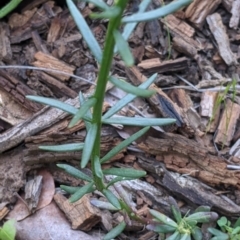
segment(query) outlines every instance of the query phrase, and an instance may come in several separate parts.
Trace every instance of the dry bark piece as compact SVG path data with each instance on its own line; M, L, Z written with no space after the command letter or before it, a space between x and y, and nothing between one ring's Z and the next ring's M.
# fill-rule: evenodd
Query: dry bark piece
M68 199L61 194L59 193L58 193L54 195L54 199L60 209L64 212L66 216L70 221L72 225L72 229L79 229L84 231L88 231L92 229L95 225L101 221L101 215L99 210L90 203L90 199L89 194L86 194L80 199L74 203L70 203Z
M10 45L9 34L9 29L7 25L3 23L0 23L0 61L4 61L9 62L12 58L12 50Z
M1 69L0 72L0 87L1 87L10 94L13 99L24 107L31 111L35 112L41 109L42 107L40 104L33 102L27 99L26 100L26 95L35 95L35 91L32 90L26 85L13 76L8 73L8 72Z
M217 103L219 94L218 92L204 91L201 96L200 109L200 115L204 117L206 117L210 120L212 121L207 124L211 124L207 127L207 131L210 132L215 132L218 122L220 114L220 103L218 107Z
M224 7L225 7L228 12L231 12L232 6L234 0L222 0L222 3Z
M161 73L170 72L174 72L186 69L188 67L189 63L189 62L188 58L184 57L183 57L172 60L166 60L161 62L160 59L152 59L144 60L140 63L137 66L145 70L150 73L157 73L155 72Z
M230 47L229 39L227 33L226 34L226 29L222 22L222 20L220 14L216 13L213 14L208 16L207 19L208 24L211 31L217 43L219 48L219 52L224 61L227 65L233 65L237 64L236 56L235 56Z
M223 184L227 186L233 186L236 188L240 189L240 180L238 174L231 171L227 170L227 165L224 160L220 157L209 154L208 149L196 142L179 135L170 133L158 133L163 139L148 137L145 142L138 145L140 149L150 154L157 155L156 159L165 163L167 169L177 172L181 174L188 174L206 183L211 186L217 186Z
M73 98L77 97L78 93L66 86L63 82L59 81L54 77L53 77L46 73L42 71L39 71L31 73L31 79L32 77L34 78L41 82L46 84L51 90L57 98L66 97Z
M174 37L173 40L172 47L176 50L181 53L183 53L189 57L194 58L197 54L197 49L193 46L180 37Z
M49 54L49 50L48 52L46 45L43 42L38 32L39 31L34 30L36 31L32 31L32 38L34 43L37 50L37 51L41 51L46 54Z
M166 169L163 163L159 162L154 159L150 159L145 157L140 157L139 160L140 165L146 170L154 175L157 183L166 188L177 196L181 196L181 198L186 200L186 202L191 202L195 205L205 205L213 207L223 214L230 216L235 215L239 215L240 211L240 207L225 196L218 195L216 190L187 175L184 176L173 172Z
M170 31L170 32L173 37L177 37L181 38L189 44L198 50L202 49L201 43L200 43L192 38L195 32L195 29L193 28L183 20L179 19L173 15L168 15L165 19L161 20L167 27L167 30Z
M202 28L207 16L212 13L214 12L214 11L218 6L221 2L221 0L211 0L213 1L205 0L194 0L188 7L185 12L185 16L189 21L193 23L195 27L200 28Z
M240 107L238 104L234 103L229 99L227 99L224 108L219 125L217 131L216 138L215 136L214 142L221 145L230 146L230 144L234 135L234 133L236 128L237 122L239 118L240 112Z
M26 183L25 188L25 199L28 205L29 210L32 212L34 212L36 209L38 204L41 191L42 187L42 181L43 177L41 176L37 176L33 179L31 180Z
M237 29L239 24L240 14L240 0L235 0L234 2L233 0L231 12L232 13L232 17L231 17L229 25L231 29L232 28Z
M34 57L35 57L37 61L33 62L32 64L37 67L40 67L52 69L65 72L71 74L73 74L75 67L71 66L68 64L50 55L46 54L42 52L37 52ZM69 76L58 74L60 73L49 72L49 74L63 81L69 80L70 77Z

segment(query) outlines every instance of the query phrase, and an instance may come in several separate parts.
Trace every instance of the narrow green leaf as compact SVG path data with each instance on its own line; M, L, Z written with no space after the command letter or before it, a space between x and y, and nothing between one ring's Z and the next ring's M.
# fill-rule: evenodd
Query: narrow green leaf
M92 32L89 27L84 18L75 5L72 0L68 0L66 1L70 12L78 28L87 44L92 53L98 62L99 63L101 64L102 58L102 53L101 49Z
M128 94L119 101L104 114L103 119L105 119L109 118L119 111L120 110L130 102L136 98L137 96L132 94ZM157 74L154 74L143 83L141 85L137 86L142 89L146 89L147 88L153 83L157 76Z
M79 93L79 101L81 105L83 105L85 101L85 99L81 91ZM88 132L91 126L91 122L87 121L84 119L83 120L87 130ZM92 114L90 110L91 109L89 109L86 114L85 117L89 119L92 119Z
M178 10L183 7L188 5L193 1L191 0L177 0L179 1L174 1L167 5L165 5L160 8L150 11L143 13L139 13L124 17L122 20L123 23L136 22L149 21L160 18L177 11Z
M91 198L90 203L96 207L97 207L101 209L106 209L112 211L118 211L118 209L114 207L111 203L103 201L101 201L97 199L92 199Z
M191 229L191 233L193 237L194 240L202 240L203 239L203 235L200 229L201 228L196 227Z
M110 186L117 182L127 180L133 180L133 178L123 177L116 177L110 181L107 185L106 188L110 188L108 187Z
M39 146L39 149L47 151L66 152L67 151L71 152L72 151L79 151L83 149L84 145L84 143L71 143L69 144L56 145L48 146Z
M98 126L94 123L95 124L92 124L88 132L87 133L84 144L83 153L82 151L81 168L87 167L86 166L90 159L91 154L93 149L95 140L96 138Z
M57 164L58 167L64 170L71 175L77 178L81 179L85 181L91 182L93 180L90 177L81 171L79 170L78 169L66 164Z
M239 226L240 226L240 216L235 223L233 227L235 228Z
M111 240L118 236L118 235L122 233L126 226L126 224L124 221L122 222L112 229L111 229L109 233L105 235L106 236L102 239L107 240Z
M164 224L154 223L150 223L152 224L148 224L146 227L146 229L159 233L170 233L176 231L176 227L174 227Z
M171 226L175 228L177 228L178 224L177 226L177 223L165 215L157 211L151 209L149 210L151 214L151 215L155 217L156 219L165 224Z
M101 158L100 162L103 163L109 160L114 156L121 151L130 144L143 135L148 131L150 127L146 127L144 128L133 134L133 135L126 139L116 146L111 150L102 158Z
M111 168L107 169L104 169L103 171L104 175L112 175L124 177L134 178L138 178L142 177L146 175L146 172L144 171L137 170L130 168Z
M184 233L183 235L182 233L180 240L191 240L191 238L190 234L186 233Z
M13 219L11 219L6 222L5 222L3 226L0 230L0 238L3 240L14 240L16 235L16 221Z
M222 240L228 240L229 238L228 234L222 232L214 228L210 228L212 227L208 228L208 231L215 236L217 236L217 239Z
M100 0L82 0L82 1L91 3L95 5L97 7L101 9L105 10L109 9L109 7L104 1Z
M182 219L181 212L179 208L177 203L173 197L169 197L169 200L172 212L174 216L174 217L178 224L180 223Z
M167 118L148 118L134 117L136 118L128 117L113 117L111 118L102 120L102 123L107 124L117 124L133 126L159 126L171 124L175 123L176 121L175 119Z
M218 217L218 214L214 212L196 212L198 213L194 213L184 219L188 222L189 221L197 221L199 223L206 223L211 221L215 221Z
M127 66L132 66L134 63L134 59L129 47L128 43L123 37L119 31L115 30L113 33L114 38L117 49L122 59L126 65Z
M55 99L49 98L44 97L34 96L27 95L26 98L34 101L37 102L51 106L57 108L74 115L75 114L77 113L78 109L74 107L73 106L60 101Z
M66 192L70 194L73 194L81 188L82 187L75 187L63 185L60 185L60 188Z
M103 189L103 190L102 192L110 203L119 210L121 210L121 206L118 199L117 198L111 191L107 189Z
M168 240L180 240L181 236L182 235L178 232L180 231L175 231L172 235L165 239Z
M126 24L123 30L123 31L122 35L125 40L127 40L130 36L137 24L137 22L134 22ZM145 11L150 3L151 3L151 0L144 0L140 3L138 13L141 13Z
M154 93L157 93L153 90L149 90L141 89L138 87L136 87L131 84L127 83L127 82L122 80L118 80L118 79L112 76L110 77L109 78L110 82L112 83L119 88L128 93L134 94L134 95L147 98L147 97L151 97Z
M116 6L114 6L100 13L94 13L90 14L90 17L93 19L110 19L114 18L118 16L120 12L120 8Z
M206 206L200 206L196 208L194 212L196 213L197 212L210 212L211 208L212 207Z
M70 128L74 126L79 120L83 118L88 111L96 104L97 100L96 98L90 98L82 104L80 108L74 116L68 126L68 128Z
M234 228L232 232L232 235L235 235L240 233L240 226L239 226L235 228Z
M95 156L94 161L94 171L97 177L102 178L103 178L103 174L101 166L99 159L99 157L97 156Z
M73 203L77 201L82 198L85 194L93 192L95 190L94 186L94 182L91 182L82 187L72 195L69 199L70 202Z

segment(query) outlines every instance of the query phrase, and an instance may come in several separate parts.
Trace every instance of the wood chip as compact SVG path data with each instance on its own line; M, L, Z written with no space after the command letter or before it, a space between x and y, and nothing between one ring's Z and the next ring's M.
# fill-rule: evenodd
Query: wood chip
M219 48L219 52L221 56L227 65L233 65L237 64L237 60L230 47L229 39L227 33L226 34L226 29L222 22L222 20L220 14L216 13L213 14L208 16L207 19L208 24L211 31L217 43Z
M37 67L40 67L52 69L65 72L71 74L73 74L75 67L71 66L60 60L50 55L46 54L42 52L37 52L34 57L35 57L37 61L33 62L32 64ZM58 73L50 72L51 75L63 81L69 80L70 77L65 75L60 74Z
M68 218L72 225L72 229L79 229L83 231L88 231L92 229L95 225L101 221L101 215L99 210L90 203L90 199L89 195L85 195L79 200L74 203L70 203L68 199L61 194L59 193L58 193L54 195L54 199L57 204L61 210L65 213L66 217Z

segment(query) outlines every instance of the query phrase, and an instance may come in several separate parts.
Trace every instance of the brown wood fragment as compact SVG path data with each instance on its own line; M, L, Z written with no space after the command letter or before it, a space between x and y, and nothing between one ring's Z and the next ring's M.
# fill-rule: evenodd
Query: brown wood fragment
M37 51L41 51L46 54L49 54L49 50L48 52L47 48L45 44L44 45L41 38L38 32L35 30L36 31L32 31L32 38L34 43L37 50Z
M173 37L177 37L181 38L189 44L198 50L202 49L202 47L200 43L192 38L195 32L194 28L193 28L185 22L183 20L179 19L173 15L168 15L165 19L161 20L167 27Z
M78 94L74 91L68 87L62 82L42 71L32 72L31 77L32 77L39 80L38 81L42 82L48 86L57 98L66 97L73 98L77 97Z
M10 44L9 35L9 29L7 25L3 23L0 23L0 61L5 61L7 62L11 60L12 58L12 52Z
M32 64L37 67L40 67L52 69L65 72L71 74L73 74L75 67L71 66L68 64L50 55L45 54L42 52L37 52L34 57L35 57L37 61L33 62ZM65 75L57 74L53 72L50 72L51 75L58 78L63 81L69 80L70 77Z
M4 208L0 209L0 220L3 220L8 213L9 213L9 209L6 207L2 207Z
M208 132L215 132L219 120L220 112L220 103L218 107L217 102L217 101L219 94L218 92L204 91L201 96L200 109L200 115L204 117L207 117L210 122L208 122L207 129Z
M65 214L67 218L68 218L72 225L72 229L79 229L83 231L88 231L92 229L95 225L101 221L101 215L99 210L90 203L90 199L89 194L84 195L82 198L74 203L70 203L69 200L59 193L58 193L54 195L54 199L58 206Z
M221 0L211 0L213 1L205 0L194 0L188 7L185 12L185 16L189 21L193 23L195 27L200 28L202 28L207 16L212 13L214 12L214 11L218 6L221 2Z
M27 182L25 186L25 200L28 205L28 209L32 212L34 212L36 209L38 204L41 191L42 187L42 181L43 177L41 176L36 176L35 178Z
M222 114L220 122L218 127L217 132L215 139L214 138L215 143L222 145L229 146L234 135L235 129L236 129L236 125L239 118L240 112L240 107L238 104L234 103L229 99L227 99L225 104L223 113Z
M172 60L166 60L162 62L160 60L156 59L151 59L145 60L138 64L138 68L139 67L145 70L150 73L154 73L158 72L159 73L170 72L174 72L186 69L188 66L189 62L188 58L184 57L183 57Z
M22 82L20 81L16 78L9 74L8 73L7 71L1 70L0 71L0 87L2 88L11 95L12 98L22 106L25 108L26 108L31 111L35 112L41 109L42 107L40 104L33 102L27 99L26 100L26 95L35 95L35 92Z
M56 17L51 21L51 25L48 33L47 40L48 43L52 43L56 41L59 38L62 26L61 19L57 17Z
M237 0L233 1L231 12L232 14L232 16L230 20L229 27L235 29L237 29L239 24L240 14L240 0Z
M207 19L208 24L211 31L217 43L219 48L219 52L224 61L227 65L233 65L237 64L236 56L235 56L230 47L229 39L227 33L226 34L226 29L222 22L222 20L220 14L216 13L213 14L208 16Z
M167 169L177 172L181 174L187 174L200 180L206 183L211 186L216 186L220 185L225 184L225 186L233 186L239 189L240 187L240 178L237 173L227 170L227 163L220 157L212 155L208 153L208 149L196 142L179 135L170 133L160 133L161 139L149 137L147 139L145 142L138 145L140 149L150 154L157 155L156 159L165 163Z
M193 46L187 42L183 39L179 37L174 37L173 40L172 47L176 50L181 53L183 53L189 57L194 58L197 54L197 49Z
M189 108L193 107L193 103L191 99L187 93L184 89L174 89L170 91L168 95L171 99L173 102L177 103L178 106L185 109L189 109Z

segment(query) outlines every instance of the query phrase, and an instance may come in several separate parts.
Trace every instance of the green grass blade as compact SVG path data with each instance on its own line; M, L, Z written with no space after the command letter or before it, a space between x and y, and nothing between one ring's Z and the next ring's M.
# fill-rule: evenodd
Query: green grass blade
M63 185L60 185L60 188L69 194L73 194L81 188L82 187L75 187Z
M175 119L167 118L146 118L134 117L136 118L128 117L113 117L111 118L102 120L102 123L107 124L118 124L132 126L159 126L171 124L175 123L176 121Z
M102 59L102 51L92 32L89 27L84 18L75 5L72 0L68 0L66 1L70 12L73 17L76 24L83 37L92 53L98 62L99 63L101 63Z
M126 24L123 30L123 31L122 35L125 40L127 40L130 36L137 24L137 22L132 22L134 23L130 23ZM151 2L151 0L143 0L139 6L139 8L138 13L142 13L146 10L148 6Z
M138 87L136 87L131 84L127 83L127 82L122 80L118 80L118 79L112 76L110 77L109 78L110 82L114 84L117 87L128 93L133 94L140 97L146 97L144 98L150 97L155 93L157 93L153 90L148 90L142 89Z
M108 187L110 186L117 182L127 180L133 180L133 178L123 177L116 177L110 181L107 185L106 188L110 188Z
M118 199L117 198L111 191L107 189L103 189L103 190L102 192L109 202L115 207L119 210L121 210L121 206Z
M95 105L97 100L95 99L97 98L90 98L82 104L80 108L74 116L68 126L68 128L70 128L74 126L79 120L83 118L88 111Z
M91 177L90 177L81 171L79 170L78 169L66 164L57 164L58 167L64 170L68 173L74 177L81 179L85 181L91 182L92 181Z
M81 91L79 93L79 100L81 105L83 105L85 101L85 99ZM91 123L89 121L83 120L86 127L87 131L90 129L91 125ZM89 119L92 119L92 114L90 110L91 109L89 109L86 114L85 117Z
M112 107L106 112L102 118L105 119L109 118L119 111L120 110L126 105L137 97L137 96L132 94L128 94L119 101ZM148 78L145 82L138 86L138 88L145 89L147 88L153 83L157 76L157 74L153 74L150 78Z
M92 199L91 198L90 203L96 207L97 207L101 209L106 209L112 211L117 211L118 209L114 207L111 203L104 201L103 201L96 199Z
M178 227L177 223L165 215L157 211L150 209L149 211L151 215L157 219L159 221L165 224L173 227L176 228Z
M90 14L90 17L93 19L109 19L114 18L119 15L120 11L120 9L118 7L114 6L108 9L103 12L99 13L94 13Z
M111 168L107 169L104 169L103 171L104 175L113 175L117 176L133 178L133 179L142 177L146 175L146 172L144 171L137 170L130 168Z
M118 236L118 235L122 233L126 226L126 224L124 221L122 222L108 232L103 239L104 240L111 240Z
M101 0L82 0L82 1L91 3L95 5L97 7L103 10L105 10L109 9L109 7L106 3Z
M75 151L79 151L83 149L84 145L84 143L73 143L69 144L56 145L48 146L39 146L39 149L47 151L62 152L71 151L69 152Z
M30 100L32 100L36 102L51 106L57 108L74 115L75 114L77 113L78 109L74 107L73 106L60 101L55 99L49 98L44 97L34 96L27 95L26 98Z
M179 1L174 1L169 4L157 9L143 13L139 13L124 17L122 20L123 23L136 22L149 21L160 18L177 11L179 9L190 4L193 1L191 0L177 0Z
M113 33L114 39L115 39L115 43L117 47L119 53L126 66L132 66L134 63L134 59L129 47L128 43L123 37L119 31L115 30Z
M82 198L85 194L93 192L96 189L92 186L94 186L94 184L95 183L91 182L82 187L71 196L69 200L72 204L73 203L77 201Z
M133 134L133 135L126 139L116 146L111 150L102 158L101 158L100 162L103 163L109 160L114 156L121 151L130 144L147 132L150 128L151 127L146 127L144 128Z
M94 164L93 168L94 166L94 171L97 177L102 178L103 178L103 174L101 166L99 159L99 157L97 156L95 156L94 160Z
M155 223L150 223L152 224L148 224L146 227L146 229L159 233L169 233L174 232L176 231L176 227L173 227L165 224Z
M86 166L90 159L91 154L93 149L95 140L96 138L97 132L97 128L98 128L97 124L92 124L88 132L87 133L84 144L83 153L82 151L81 168L87 167Z

